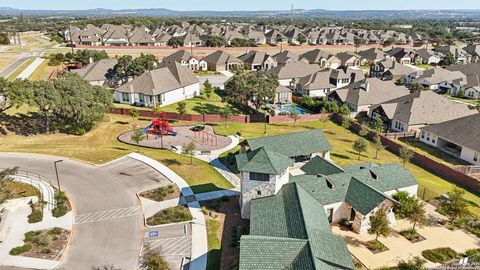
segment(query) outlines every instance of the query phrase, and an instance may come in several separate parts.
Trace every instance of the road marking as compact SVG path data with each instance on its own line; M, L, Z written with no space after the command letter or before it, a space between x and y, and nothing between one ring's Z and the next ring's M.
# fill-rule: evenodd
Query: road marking
M108 210L84 214L79 215L75 217L75 224L83 224L102 221L120 218L134 216L142 214L142 210L141 206L135 206L133 207L123 208Z
M183 236L171 238L165 238L153 240L144 241L142 249L141 254L144 254L145 250L144 249L146 245L149 245L150 250L159 250L163 256L186 255L190 255L191 243L191 235L186 235L188 236Z

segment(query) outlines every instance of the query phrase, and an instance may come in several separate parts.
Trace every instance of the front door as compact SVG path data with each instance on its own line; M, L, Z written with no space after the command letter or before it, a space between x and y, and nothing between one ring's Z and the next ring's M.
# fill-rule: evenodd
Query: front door
M356 213L354 209L352 208L351 210L350 217L349 221L354 221L355 219Z

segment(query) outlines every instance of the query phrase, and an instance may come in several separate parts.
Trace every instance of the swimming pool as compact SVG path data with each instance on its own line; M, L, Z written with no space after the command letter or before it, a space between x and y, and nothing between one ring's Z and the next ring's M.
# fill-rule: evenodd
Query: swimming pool
M294 111L299 115L304 115L313 114L310 111L298 105L294 104L275 104L274 107L277 113L278 112L280 114L288 114Z

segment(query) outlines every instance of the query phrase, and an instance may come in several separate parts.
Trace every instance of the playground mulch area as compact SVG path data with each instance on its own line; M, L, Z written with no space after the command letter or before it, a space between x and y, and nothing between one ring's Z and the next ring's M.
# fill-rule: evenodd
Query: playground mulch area
M211 126L205 126L204 131L198 132L193 132L191 129L192 126L176 126L172 128L177 132L177 136L167 135L163 135L163 147L170 150L173 147L181 147L188 144L193 141L197 151L207 151L218 150L226 147L231 144L231 139L225 136L215 134ZM139 146L153 148L161 148L161 139L159 136L152 134L148 134L148 139L147 137L139 143ZM120 135L118 139L122 142L129 144L136 145L136 144L131 138L134 131L130 131Z

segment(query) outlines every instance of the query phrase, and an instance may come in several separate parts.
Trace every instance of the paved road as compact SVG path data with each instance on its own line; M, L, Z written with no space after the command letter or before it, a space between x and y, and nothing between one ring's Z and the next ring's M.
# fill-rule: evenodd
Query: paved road
M138 202L134 193L129 192L127 188L107 168L89 165L79 162L64 159L64 162L58 164L58 167L62 189L66 191L70 197L76 210L76 216L80 218L75 230L72 243L62 265L62 269L90 269L95 266L111 265L124 269L135 269L138 262L138 257L141 247L143 231L143 217L137 213ZM38 173L50 179L55 179L53 164L55 157L0 154L0 163L2 167L20 166L22 170ZM87 220L94 220L92 223ZM118 211L123 208L123 212Z
M8 66L1 72L0 73L0 77L4 77L6 78L30 58L32 57L30 56L23 56L23 55L13 62Z

